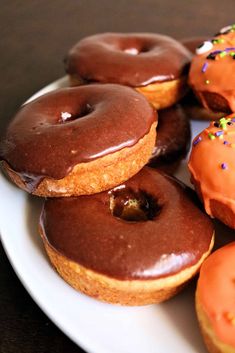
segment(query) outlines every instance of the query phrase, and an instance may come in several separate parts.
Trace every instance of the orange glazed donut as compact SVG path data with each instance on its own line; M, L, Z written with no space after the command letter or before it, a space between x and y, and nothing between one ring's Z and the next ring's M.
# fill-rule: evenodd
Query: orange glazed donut
M219 219L224 223L232 228L235 228L235 114L231 114L225 118L221 118L219 121L211 122L210 126L197 136L194 140L188 166L191 173L191 179L199 195L204 203L205 209L208 214Z
M202 106L198 99L195 96L192 90L190 90L186 95L180 102L186 114L189 119L200 120L215 120L219 119L223 117L224 113L218 112L213 112L209 110ZM185 38L179 41L187 48L187 49L191 51L194 56L196 54L196 50L202 46L204 42L208 40L208 37L203 36L205 37L193 37Z
M225 112L229 113L235 111L235 74L234 76L235 68L235 24L224 28L212 39L204 42L203 45L196 50L197 54L193 58L189 74L189 83L197 96L205 107L217 112Z
M213 245L213 228L211 220L195 205L192 190L186 187L175 179L164 175L153 169L145 167L137 174L126 182L111 190L94 195L66 198L47 199L42 210L39 229L47 252L53 265L62 277L76 289L103 301L128 305L143 305L163 301L175 295L190 278L197 273L201 264L210 252Z
M95 84L87 86L57 90L41 97L23 106L8 127L5 138L0 143L0 154L5 170L17 185L27 191L40 196L66 196L96 193L115 186L128 179L139 171L148 161L154 147L156 136L156 113L143 96L130 88L112 84L102 85Z
M156 109L162 109L170 106L177 102L187 91L186 80L187 82L187 72L191 58L191 54L182 44L170 37L158 34L144 33L105 33L95 35L85 38L80 41L71 49L66 58L65 63L67 72L70 76L72 85L78 85L89 82L110 83L117 83L129 86L134 88L145 96Z
M202 265L198 282L196 296L196 308L201 330L208 350L212 353L235 353L235 278L234 274L235 258L235 242L221 248L211 255Z

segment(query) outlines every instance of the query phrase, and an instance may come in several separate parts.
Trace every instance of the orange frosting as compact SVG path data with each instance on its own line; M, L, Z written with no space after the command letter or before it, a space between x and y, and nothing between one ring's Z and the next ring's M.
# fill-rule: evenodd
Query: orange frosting
M203 310L208 317L216 336L225 343L234 347L235 347L235 242L234 242L218 250L209 257L202 265L197 289L198 298Z
M226 49L235 47L235 31L227 34L217 36L212 41L216 39L223 42L217 43L213 43L213 48L202 54L195 55L192 62L189 74L189 83L196 92L206 92L216 93L222 96L226 99L231 111L235 111L235 61L232 55L235 53L235 49L226 51ZM218 50L224 51L216 56L215 60L207 59L208 55ZM201 95L200 97L204 106L208 107L206 102ZM205 69L204 65L208 66Z
M210 126L199 134L194 140L188 166L192 176L192 181L197 183L200 187L201 195L203 199L206 212L211 216L210 200L215 200L227 205L235 214L235 113L223 118L216 122L215 121L211 122Z

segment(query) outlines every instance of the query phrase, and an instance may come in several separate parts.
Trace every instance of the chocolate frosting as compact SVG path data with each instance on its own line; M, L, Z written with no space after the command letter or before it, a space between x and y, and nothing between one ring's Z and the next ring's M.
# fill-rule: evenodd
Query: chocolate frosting
M174 106L163 110L158 111L158 118L157 135L155 147L150 160L149 165L154 166L160 167L170 163L175 162L180 159L186 156L189 149L191 138L191 134L189 121L182 108L179 104Z
M130 33L126 34L120 33L105 33L91 36L85 38L76 44L70 51L65 60L66 72L88 82L113 83L117 83L127 85L133 87L145 86L151 83L159 83L176 79L187 73L189 64L191 59L191 54L183 45L174 39L164 35L147 33Z
M120 186L109 192L104 192L90 196L84 196L68 198L46 199L39 223L43 234L48 243L59 253L87 268L110 277L120 279L155 279L169 276L197 263L203 254L209 250L213 232L212 222L195 204L192 200L193 191L171 177L165 176L153 169L145 167L136 175ZM146 195L155 200L156 208L147 220L135 221L127 221L112 215L110 208L110 198L120 190L124 198L126 188L126 201L129 195Z
M156 114L153 109L142 95L127 87L112 84L104 85L93 85L61 89L45 95L22 107L8 127L5 138L0 143L0 157L4 160L29 184L34 184L39 177L45 176L59 179L64 177L79 163L91 161L106 155L134 145L149 132L151 126L156 120Z

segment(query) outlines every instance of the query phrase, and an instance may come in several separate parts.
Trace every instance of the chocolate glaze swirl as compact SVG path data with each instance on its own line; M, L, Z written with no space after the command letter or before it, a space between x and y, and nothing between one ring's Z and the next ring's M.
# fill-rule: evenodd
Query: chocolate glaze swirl
M213 232L212 222L195 204L192 200L192 190L187 188L172 178L161 174L153 169L145 167L139 173L117 188L108 192L104 192L90 196L81 196L77 198L46 199L40 221L40 225L42 233L47 242L59 253L87 268L108 276L119 279L151 279L169 276L197 263L203 254L209 250ZM113 215L110 209L110 198L117 195L120 189L118 209L125 204L129 197L139 198L148 220L128 221ZM148 195L146 201L150 200L147 206L144 195ZM150 213L149 207L153 207Z
M23 106L8 127L6 134L0 145L0 157L10 165L13 170L20 174L23 179L28 183L34 184L37 179L45 176L59 179L64 177L79 163L91 161L106 155L134 145L149 132L151 126L156 120L156 114L144 97L130 88L118 85L99 85L95 84L76 88L67 88L58 90L43 96Z
M144 33L130 33L126 34L120 33L105 33L91 36L85 38L76 44L69 52L65 60L65 65L67 73L87 82L114 83L122 84L133 87L145 86L151 83L159 83L180 78L183 74L187 73L188 68L191 58L191 54L182 44L170 37L158 34Z

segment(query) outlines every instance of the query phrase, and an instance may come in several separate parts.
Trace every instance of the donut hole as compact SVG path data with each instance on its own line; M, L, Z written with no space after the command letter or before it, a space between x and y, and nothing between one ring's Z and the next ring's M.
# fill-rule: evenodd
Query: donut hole
M128 222L138 222L152 220L160 213L162 207L158 203L154 197L143 190L134 191L132 188L127 188L125 187L111 191L110 202L110 208L113 216L121 219Z
M79 111L78 111L75 113L71 113L67 111L65 111L61 112L60 119L60 123L65 123L73 121L86 116L92 112L92 107L88 104L84 104L86 105L81 106Z

